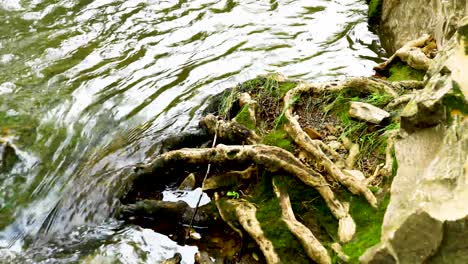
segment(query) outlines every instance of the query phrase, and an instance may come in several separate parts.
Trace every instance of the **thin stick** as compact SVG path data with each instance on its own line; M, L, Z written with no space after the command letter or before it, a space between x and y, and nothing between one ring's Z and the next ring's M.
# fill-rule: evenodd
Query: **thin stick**
M194 219L198 211L199 206L202 198L203 192L204 183L206 180L210 172L211 167L211 163L209 163L204 177L202 183L202 191L197 202L194 213L190 221L188 230L187 231L184 240L184 242L189 238L190 234ZM217 138L217 127L215 130L214 140L213 138L212 148L214 148L216 144Z

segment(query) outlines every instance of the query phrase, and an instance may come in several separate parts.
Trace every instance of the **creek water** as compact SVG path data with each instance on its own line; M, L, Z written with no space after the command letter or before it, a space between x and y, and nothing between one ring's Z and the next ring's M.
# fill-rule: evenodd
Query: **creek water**
M167 137L195 130L201 113L211 96L238 83L268 72L280 72L292 78L299 78L309 81L320 81L372 74L372 68L379 59L378 38L367 29L367 7L364 0L242 0L31 0L0 0L0 126L2 130L0 156L0 263L155 263L180 251L185 263L192 263L196 247L178 245L167 237L147 229L123 225L112 218L119 194L124 191L128 166L143 161L159 151L161 142Z

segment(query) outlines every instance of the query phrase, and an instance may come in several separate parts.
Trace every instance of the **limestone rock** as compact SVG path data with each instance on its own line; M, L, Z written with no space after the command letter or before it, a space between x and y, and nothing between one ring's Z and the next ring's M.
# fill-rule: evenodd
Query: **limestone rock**
M465 16L468 10L468 2L457 0L404 0L383 0L381 15L381 20L379 24L379 35L381 35L382 46L390 53L394 53L406 43L423 35L428 34L435 37L438 47L444 46L446 40L450 39L457 27L458 21Z
M387 247L381 244L379 244L373 247L372 247L365 252L359 259L360 263L365 264L395 264L397 263L395 257L394 258Z
M426 263L424 262L436 252L442 240L443 234L443 222L433 218L427 213L423 211L417 211L408 217L402 224L389 241L393 250L396 254L400 264ZM421 232L421 230L426 230L426 232Z
M453 263L468 263L468 207L466 203L468 195L468 82L465 69L468 69L468 52L466 52L466 38L460 34L468 28L468 17L461 21L460 28L451 39L446 39L445 44L434 59L427 73L425 89L418 91L401 113L401 126L407 133L402 133L395 143L395 152L399 170L392 183L390 201L383 221L381 242L366 252L361 258L362 263L425 263L430 264ZM418 0L413 4L418 6ZM447 4L455 1L446 1Z
M380 124L384 119L389 117L390 115L389 113L381 109L370 104L359 102L351 102L349 111L349 115L354 118L371 123L376 124Z

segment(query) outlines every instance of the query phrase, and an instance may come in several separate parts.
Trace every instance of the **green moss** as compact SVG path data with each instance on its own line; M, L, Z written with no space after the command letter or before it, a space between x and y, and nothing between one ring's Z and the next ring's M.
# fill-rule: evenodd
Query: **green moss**
M338 222L334 217L330 210L321 196L313 187L306 185L297 178L289 176L276 176L275 179L284 185L289 195L293 211L299 220L304 223L304 220L312 216L315 220L316 226L308 225L316 237L324 244L338 239L337 233L338 227Z
M369 23L377 23L380 19L382 11L382 0L372 0L368 1L369 6L368 13L368 17Z
M274 146L277 146L286 150L290 152L294 152L295 146L292 139L287 132L281 129L280 130L276 130L270 131L267 135L263 137L263 141L262 139L263 144Z
M390 196L388 193L377 210L373 209L364 198L356 196L349 195L350 207L350 213L355 221L357 227L355 237L348 243L343 246L343 250L350 258L350 263L359 263L358 258L370 247L380 242L381 230L384 214L390 200Z
M458 30L459 37L459 41L463 40L464 44L465 55L468 55L468 25L463 25L465 26L461 26Z
M244 106L241 110L236 116L235 118L238 123L243 125L250 129L255 129L256 123L255 125L255 120L252 119L250 115L248 106Z
M447 107L449 114L453 111L458 111L467 116L468 112L468 102L465 97L462 91L460 86L457 82L453 81L452 87L453 86L452 92L444 96L442 100L443 105Z
M422 81L424 77L425 73L425 71L421 70L417 70L412 68L406 64L400 61L397 62L393 64L392 64L389 70L389 75L388 80L391 81L398 81L411 80Z
M260 204L257 210L257 218L266 237L272 241L275 250L283 261L283 262L296 263L309 263L308 258L303 249L301 244L289 230L285 222L281 218L281 209L277 198L274 197Z
M255 196L249 200L257 205L257 211L256 218L260 223L262 230L267 238L272 241L273 246L283 263L309 263L308 258L304 251L302 246L293 234L289 230L285 222L281 218L281 210L278 199L273 195L272 176L266 173L264 173L255 193ZM273 176L276 178L279 176Z

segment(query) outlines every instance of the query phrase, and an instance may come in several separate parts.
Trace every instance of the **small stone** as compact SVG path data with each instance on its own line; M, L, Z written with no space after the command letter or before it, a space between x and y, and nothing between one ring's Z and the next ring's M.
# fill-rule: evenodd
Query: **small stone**
M335 140L331 140L333 141L330 141L327 145L332 149L336 151L337 150L343 147L341 143Z
M327 140L331 141L339 139L335 136L329 135L331 136L327 136L326 139Z
M199 240L201 239L201 235L197 232L195 230L191 230L190 234L190 238L195 240Z
M178 189L181 190L194 190L195 188L196 180L195 175L194 173L190 173L184 180L180 185Z
M195 253L195 263L200 264L214 264L214 262L210 257L207 252L202 251Z
M326 124L326 128L330 133L335 134L339 131L338 130L337 128L333 126L328 124L327 126Z
M371 123L375 124L379 124L386 118L390 117L389 113L381 109L370 104L359 102L352 102L350 106L349 113L350 116L357 119Z
M318 140L322 139L322 138L321 134L312 128L311 127L308 127L304 128L304 131L308 134L311 139L315 140L316 139L320 139Z
M160 263L165 264L177 264L181 263L182 259L182 255L179 253L175 253L173 257L165 260Z

